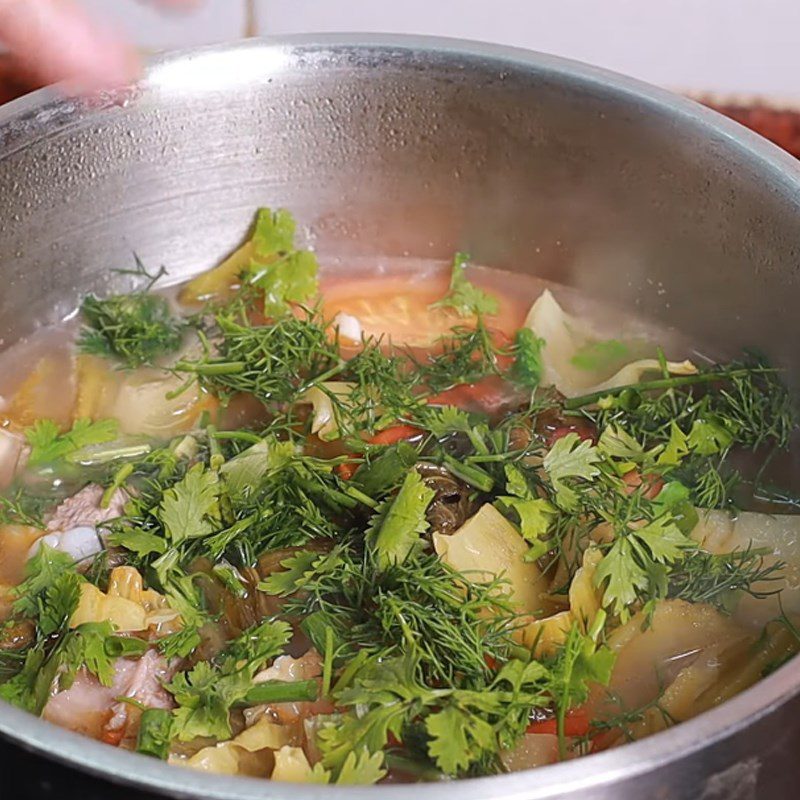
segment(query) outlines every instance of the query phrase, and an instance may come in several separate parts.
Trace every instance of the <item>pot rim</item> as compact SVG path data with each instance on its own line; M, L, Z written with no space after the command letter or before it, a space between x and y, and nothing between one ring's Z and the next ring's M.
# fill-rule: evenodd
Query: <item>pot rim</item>
M221 83L215 90L264 78L264 53L270 53L278 66L297 52L321 53L343 51L406 52L463 59L503 70L529 71L613 93L644 108L677 118L703 135L739 152L770 180L777 191L791 197L800 206L800 167L792 156L741 125L693 101L632 78L572 60L517 48L458 39L412 35L380 35L369 33L311 34L259 38L172 52L150 59L144 78L133 88L103 93L87 101L66 98L52 88L45 88L0 107L0 163L7 154L56 129L92 118L99 110L136 101L140 95L209 90L197 84L183 67L191 62L193 71L206 60ZM668 764L733 734L800 694L800 673L791 662L719 707L649 738L571 762L551 765L531 771L433 784L436 800L474 800L497 797L513 800L548 800L564 793L599 789ZM201 797L218 800L263 800L266 788L264 779L219 776L174 767L153 759L111 747L59 727L0 701L0 734L30 750L113 781L177 797ZM393 785L381 787L333 787L269 782L271 797L298 800L355 800L374 797L377 791L388 800L414 800L424 788L419 785ZM15 134L8 143L1 134L11 129ZM227 63L237 69L219 69Z

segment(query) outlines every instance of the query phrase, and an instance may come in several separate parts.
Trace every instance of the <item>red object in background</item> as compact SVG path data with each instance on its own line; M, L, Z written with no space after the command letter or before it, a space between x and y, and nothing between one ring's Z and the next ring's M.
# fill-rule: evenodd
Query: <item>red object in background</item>
M19 71L11 56L7 54L0 53L0 105L25 94L40 86L29 82Z
M718 105L712 102L706 104L721 113L754 130L758 133L784 149L794 156L800 159L800 112L787 110L774 109L760 103L749 105Z

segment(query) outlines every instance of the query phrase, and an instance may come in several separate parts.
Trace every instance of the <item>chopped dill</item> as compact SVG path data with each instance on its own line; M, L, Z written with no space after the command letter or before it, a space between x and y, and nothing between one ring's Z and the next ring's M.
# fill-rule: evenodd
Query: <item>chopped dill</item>
M449 334L441 339L432 354L423 359L415 359L415 366L418 373L420 382L434 392L446 390L456 385L473 383L490 375L501 375L499 356L511 354L498 345L483 321L480 317L474 327L459 326L452 329Z
M380 570L367 553L361 557L350 548L340 548L329 556L321 555L312 560L302 573L302 593L285 601L284 612L302 618L317 614L335 634L341 657L352 657L363 647L384 659L406 652L413 654L427 680L461 681L467 686L473 681L483 682L489 673L487 661L505 659L510 653L514 614L502 591L504 583L500 580L486 584L458 581L458 576L434 555L420 555ZM280 584L282 593L288 593L296 587L292 584ZM486 615L487 609L493 609L493 615Z
M741 446L754 449L766 444L781 448L788 446L790 434L797 424L793 402L780 376L780 371L769 367L763 360L751 359L710 368L696 375L663 378L568 400L563 403L566 409L578 409L601 429L613 424L622 425L627 432L646 446L668 440L673 424L688 434L696 422L711 419L718 420Z
M695 603L708 603L728 612L735 601L737 592L743 592L757 599L763 599L780 591L785 563L778 561L767 562L764 557L772 554L770 550L749 547L743 550L722 554L714 554L700 550L696 550L687 555L677 567L670 572L667 596Z
M89 294L80 306L84 322L78 341L78 347L81 352L118 360L124 368L131 369L152 364L161 357L175 353L181 347L187 323L173 314L167 299L159 295L150 293L150 288L162 273L151 277L137 259L138 270L133 274L147 276L148 282L144 289L132 293L115 295L104 299Z
M266 404L281 404L291 402L314 382L323 380L327 372L334 376L340 369L340 358L337 343L332 338L333 332L323 321L318 310L310 309L302 316L285 315L268 324L254 325L249 323L244 305L235 305L217 313L211 333L218 345L214 353L208 344L203 356L195 360L185 359L174 365L175 372L194 374L205 388L224 395L231 395L238 392L251 394Z

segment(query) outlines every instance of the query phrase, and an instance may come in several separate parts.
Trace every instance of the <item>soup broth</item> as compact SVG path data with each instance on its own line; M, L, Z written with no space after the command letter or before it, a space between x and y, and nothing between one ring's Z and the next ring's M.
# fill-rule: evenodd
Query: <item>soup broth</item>
M449 263L370 259L319 268L314 253L296 247L290 214L261 209L251 239L215 270L165 291L141 266L140 286L125 295L85 298L77 315L10 348L0 358L0 510L0 698L86 736L195 770L299 782L368 784L461 778L531 768L612 748L664 729L722 703L792 657L799 647L800 528L786 457L795 428L793 406L778 371L750 353L722 363L698 352L697 344L538 279L472 265L463 253Z

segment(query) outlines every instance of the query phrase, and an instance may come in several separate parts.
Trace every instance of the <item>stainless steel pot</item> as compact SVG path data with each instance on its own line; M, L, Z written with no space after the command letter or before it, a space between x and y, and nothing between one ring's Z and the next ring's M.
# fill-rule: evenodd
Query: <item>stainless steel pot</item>
M167 56L155 62L139 87L85 103L42 92L0 109L0 335L6 344L73 309L81 292L106 288L114 267L129 267L133 250L149 265L166 264L175 280L211 265L241 239L258 204L283 205L294 211L321 252L344 263L354 254L447 257L460 248L484 263L552 278L676 327L713 347L759 346L800 375L796 349L800 302L800 171L793 160L765 141L698 105L626 78L549 56L459 41L354 35L257 41ZM78 737L0 703L0 732L34 750L114 779L179 796L211 798L369 798L463 800L482 798L747 799L795 796L800 742L800 673L793 662L716 711L631 746L529 773L429 786L365 788L302 787L217 777L175 768Z

